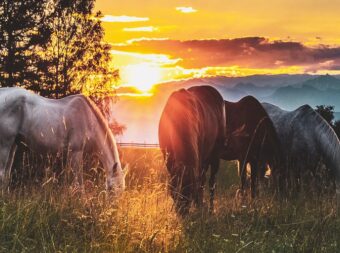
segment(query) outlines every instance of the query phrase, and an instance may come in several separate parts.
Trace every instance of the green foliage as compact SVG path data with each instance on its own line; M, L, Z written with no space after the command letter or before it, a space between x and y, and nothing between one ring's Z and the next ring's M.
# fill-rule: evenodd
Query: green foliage
M127 189L120 199L114 199L103 192L103 182L96 186L90 181L86 182L86 193L82 195L72 187L62 182L55 185L47 180L37 187L18 188L9 193L4 193L0 198L0 252L271 252L337 252L336 243L340 241L338 228L340 221L335 212L335 200L333 196L325 195L312 197L309 191L302 193L297 199L286 201L278 201L268 192L261 190L261 196L254 201L247 198L242 201L234 197L239 181L234 163L222 163L218 176L215 214L209 215L206 208L200 211L194 209L186 220L176 216L172 200L167 191L166 183L167 175L161 152L155 149L138 149L126 148L121 150L123 163L130 163L130 171L127 176Z

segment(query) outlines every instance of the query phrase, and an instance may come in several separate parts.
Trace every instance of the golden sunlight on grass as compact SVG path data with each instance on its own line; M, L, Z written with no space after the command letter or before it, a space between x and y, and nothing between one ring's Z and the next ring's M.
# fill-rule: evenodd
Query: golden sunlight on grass
M120 150L123 164L129 163L130 170L127 176L127 189L118 200L104 192L104 180L100 176L94 184L93 179L86 182L86 193L82 195L64 182L54 183L49 180L42 185L20 187L8 193L0 194L0 252L293 252L336 252L339 237L338 228L340 220L335 213L335 198L326 195L321 198L310 198L309 194L305 194L297 199L283 202L274 199L271 194L263 194L254 201L247 199L242 202L236 201L235 194L239 181L234 163L222 163L218 176L215 211L214 215L209 215L206 208L200 211L194 209L186 219L178 218L173 207L173 202L167 191L167 173L161 153L158 149L124 148Z

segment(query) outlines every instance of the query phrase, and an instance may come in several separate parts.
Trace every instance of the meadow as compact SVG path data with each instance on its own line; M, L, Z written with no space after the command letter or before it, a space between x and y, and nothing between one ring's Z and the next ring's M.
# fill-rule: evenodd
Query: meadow
M215 205L215 211L210 215L206 208L192 211L188 218L182 219L176 215L171 197L167 191L167 174L161 153L158 149L121 148L123 163L129 163L130 170L127 176L127 189L118 200L105 193L102 178L88 179L85 184L86 192L82 194L67 183L59 182L46 177L40 183L23 185L2 193L0 199L0 252L273 252L340 252L337 248L340 241L340 219L336 216L334 195L315 196L307 191L293 199L280 201L272 195L270 191L261 190L261 194L255 201L248 198L242 201L234 197L239 183L235 162L222 162L218 176ZM209 199L206 193L205 200Z

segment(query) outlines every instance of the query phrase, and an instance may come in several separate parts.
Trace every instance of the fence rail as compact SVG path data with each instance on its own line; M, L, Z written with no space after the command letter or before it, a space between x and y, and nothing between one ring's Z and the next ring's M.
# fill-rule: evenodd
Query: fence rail
M126 142L124 143L120 142L122 143L117 143L118 146L123 147L132 147L149 148L159 148L159 144L155 143L151 144L152 143L134 143L132 142L128 143Z

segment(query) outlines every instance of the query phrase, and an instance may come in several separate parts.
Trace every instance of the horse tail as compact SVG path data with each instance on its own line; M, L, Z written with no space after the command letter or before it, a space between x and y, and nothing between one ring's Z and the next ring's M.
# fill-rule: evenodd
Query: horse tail
M335 176L335 181L337 201L337 208L340 212L340 141L332 127L318 114L314 110L314 116L318 123L315 129L317 145L319 146L322 156L327 167L329 167L333 176Z

